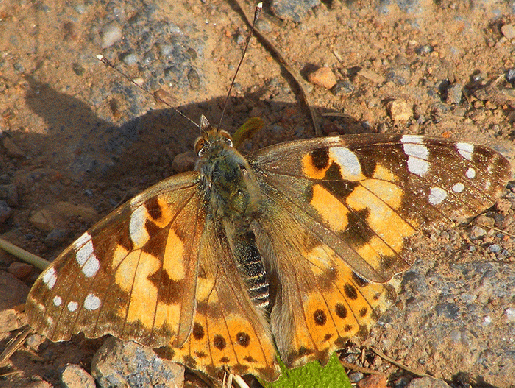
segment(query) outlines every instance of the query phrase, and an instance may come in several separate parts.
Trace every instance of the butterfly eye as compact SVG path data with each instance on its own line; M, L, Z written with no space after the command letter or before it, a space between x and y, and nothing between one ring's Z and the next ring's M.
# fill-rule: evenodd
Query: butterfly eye
M195 153L200 157L204 154L205 150L206 141L203 137L199 137L196 141L194 147Z
M228 146L232 147L233 145L232 137L231 136L228 132L221 130L220 132L220 136L221 136Z

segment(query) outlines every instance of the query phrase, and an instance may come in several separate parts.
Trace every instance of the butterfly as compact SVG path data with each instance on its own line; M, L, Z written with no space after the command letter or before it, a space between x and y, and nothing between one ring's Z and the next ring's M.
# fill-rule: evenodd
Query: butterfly
M367 134L318 138L288 142L263 149L245 158L235 149L229 132L212 127L203 115L201 125L202 134L195 143L196 161L195 171L175 175L146 190L112 212L75 241L39 276L28 296L26 310L31 327L53 341L68 340L72 334L82 332L91 339L107 334L153 347L164 347L172 359L214 377L227 370L237 374L250 373L269 381L279 377L277 352L287 366L297 366L313 360L326 361L329 355L352 337L364 334L396 296L389 279L411 266L408 241L416 232L438 221L470 217L492 206L503 191L511 172L508 161L495 151L484 146L414 135Z

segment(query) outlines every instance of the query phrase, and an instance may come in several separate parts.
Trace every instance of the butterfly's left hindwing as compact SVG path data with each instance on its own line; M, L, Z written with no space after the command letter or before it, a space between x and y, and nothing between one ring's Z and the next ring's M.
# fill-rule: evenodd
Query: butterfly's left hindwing
M156 346L185 342L190 332L195 303L195 284L199 241L204 225L204 210L201 205L196 179L198 174L190 173L168 179L149 189L116 210L80 237L70 246L43 272L34 285L27 299L26 310L32 327L52 340L68 340L73 333L84 332L87 337L95 338L109 333L123 339L134 339L141 343Z

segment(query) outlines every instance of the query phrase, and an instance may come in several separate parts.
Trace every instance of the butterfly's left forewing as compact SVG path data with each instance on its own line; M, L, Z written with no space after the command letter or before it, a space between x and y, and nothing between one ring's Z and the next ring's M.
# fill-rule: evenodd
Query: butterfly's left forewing
M173 177L154 186L120 207L80 237L61 254L41 275L35 283L27 299L26 309L30 324L35 330L53 340L68 340L72 334L80 332L91 338L112 334L123 339L134 339L141 343L153 346L161 346L169 343L182 344L190 334L195 306L195 287L198 247L204 224L204 215L196 181L197 173L191 173Z
M348 137L333 137L300 141L268 148L255 155L251 164L256 171L267 200L265 208L254 224L257 242L263 255L279 285L273 303L271 325L279 350L288 365L297 365L313 359L325 360L329 352L341 346L343 340L366 330L375 321L373 311L382 310L388 306L389 288L382 284L411 264L406 254L406 239L435 221L474 215L491 206L502 192L510 174L509 162L496 152L486 147L415 136L364 135Z

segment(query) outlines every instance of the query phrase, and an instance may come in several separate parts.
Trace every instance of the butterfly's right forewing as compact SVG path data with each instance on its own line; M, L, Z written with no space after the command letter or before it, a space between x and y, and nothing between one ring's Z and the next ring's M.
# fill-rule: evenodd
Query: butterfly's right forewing
M195 286L199 240L204 226L204 211L198 189L196 172L173 177L152 187L120 207L76 240L43 272L34 285L28 297L26 307L30 325L38 332L53 340L68 340L73 333L84 332L87 337L95 338L108 333L123 339L132 339L151 346L161 346L170 343L180 344L186 340L191 330L195 306Z

